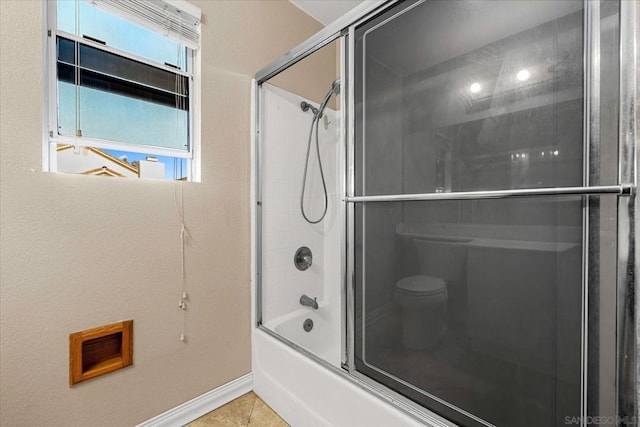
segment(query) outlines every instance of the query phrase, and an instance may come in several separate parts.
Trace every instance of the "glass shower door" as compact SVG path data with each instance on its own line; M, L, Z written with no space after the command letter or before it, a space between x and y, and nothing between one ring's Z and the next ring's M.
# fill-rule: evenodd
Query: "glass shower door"
M617 144L598 144L599 140L617 141L618 1L586 6L581 1L529 2L460 1L406 1L354 29L354 83L355 121L353 194L347 199L353 205L354 245L354 371L461 425L547 426L564 425L579 420L588 404L592 415L615 413L615 404L605 398L616 391L590 378L594 391L587 402L585 378L615 376L615 344L607 343L605 335L615 333L615 302L600 296L616 292L616 223L617 193ZM603 338L586 344L587 324ZM600 65L593 65L590 54L596 39ZM583 273L587 264L599 265L597 272ZM596 367L586 365L587 354L592 355ZM596 306L600 317L584 314ZM602 188L588 196L590 185ZM597 98L590 92L597 85ZM592 75L596 69L604 78Z

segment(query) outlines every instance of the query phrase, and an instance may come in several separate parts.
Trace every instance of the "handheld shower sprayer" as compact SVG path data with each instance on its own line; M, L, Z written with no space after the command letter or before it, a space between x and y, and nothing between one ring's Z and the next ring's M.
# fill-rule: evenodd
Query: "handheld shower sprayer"
M325 109L332 95L336 95L340 94L341 86L339 77L332 84L330 89L317 109L305 101L300 104L302 110L306 112L310 109L314 114L310 128L302 185L300 197L300 209L303 217L309 224L316 224L322 221L326 215L328 207L328 196L321 159L319 146L318 125ZM319 170L323 187L324 197L324 207L322 215L316 220L312 220L306 215L304 207L304 198L306 186L308 165L309 165L309 158L311 147L311 143L313 138L314 124L315 126L315 141Z
M337 95L339 95L341 90L341 83L340 78L336 78L332 84L331 90Z

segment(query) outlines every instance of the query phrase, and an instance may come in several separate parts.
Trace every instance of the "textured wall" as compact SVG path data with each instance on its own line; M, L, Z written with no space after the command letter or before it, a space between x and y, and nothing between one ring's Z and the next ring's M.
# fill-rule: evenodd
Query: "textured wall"
M10 426L125 426L141 422L250 371L250 272L249 187L250 79L256 71L318 30L321 25L286 1L196 1L206 17L202 30L202 183L183 184L185 220L193 238L185 253L190 302L186 317L187 344L178 341L182 314L176 306L180 292L180 224L173 197L180 192L179 184L164 181L112 179L42 172L43 39L42 2L2 0L0 4L1 280L1 399L0 424ZM134 319L134 367L68 388L68 333L124 319Z

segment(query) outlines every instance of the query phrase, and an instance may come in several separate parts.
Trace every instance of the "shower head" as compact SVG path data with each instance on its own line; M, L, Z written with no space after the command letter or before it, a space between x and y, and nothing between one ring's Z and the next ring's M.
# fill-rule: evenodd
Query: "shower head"
M339 96L341 89L341 85L340 78L338 78L333 81L330 89L325 96L323 100L320 104L320 107L318 108L313 107L309 102L303 101L299 104L303 112L312 111L314 115L314 122L316 118L322 118L324 110L328 103L330 98L334 94Z
M334 80L331 87L331 91L337 95L339 95L341 90L341 85L340 78L338 78Z

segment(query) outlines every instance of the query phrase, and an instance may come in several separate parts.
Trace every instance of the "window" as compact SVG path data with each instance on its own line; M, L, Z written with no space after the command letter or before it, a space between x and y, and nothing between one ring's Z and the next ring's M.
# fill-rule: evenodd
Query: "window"
M198 180L198 153L195 128L198 120L194 94L197 83L196 66L199 42L200 10L183 0L52 0L47 3L47 42L48 74L47 127L45 139L45 170L115 177L144 177L180 180Z

